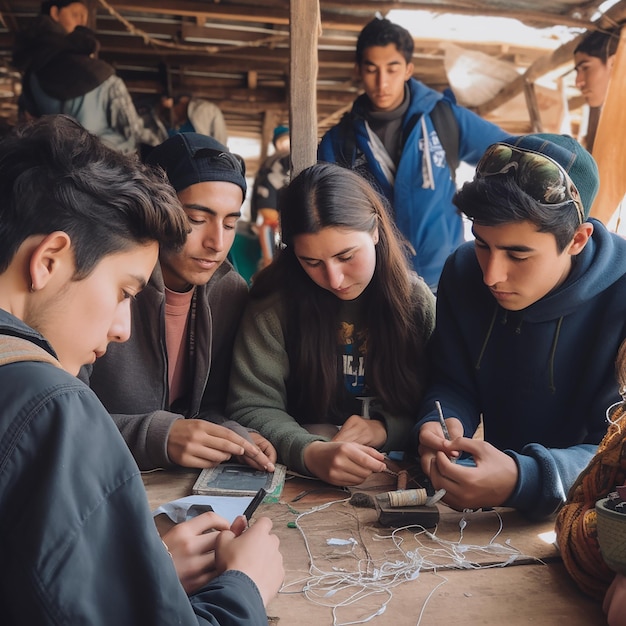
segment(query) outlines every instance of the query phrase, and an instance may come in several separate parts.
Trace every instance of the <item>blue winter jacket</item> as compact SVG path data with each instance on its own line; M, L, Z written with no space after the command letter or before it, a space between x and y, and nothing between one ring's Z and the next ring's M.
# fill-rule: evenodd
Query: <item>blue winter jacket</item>
M619 346L626 336L626 240L610 232L597 220L588 220L594 224L594 234L574 262L571 273L562 285L524 310L513 312L502 309L484 284L472 242L462 245L447 261L441 278L437 300L436 327L430 347L433 365L433 382L421 406L420 420L413 431L413 446L416 451L419 429L424 422L436 419L435 400L440 400L445 416L461 419L466 437L473 435L483 414L485 440L507 453L516 461L519 472L518 484L506 505L516 508L533 518L550 517L563 504L570 486L592 457L607 428L606 409L620 399L614 368Z
M254 582L240 571L227 571L188 598L178 579L175 568L156 531L139 470L113 421L93 392L77 378L49 363L25 361L0 366L0 612L3 624L120 626L159 625L267 626L267 619L261 596ZM55 355L43 337L8 313L0 309L0 334L21 337Z
M366 167L374 177L379 189L389 201L394 210L396 225L417 252L412 260L416 271L435 291L446 257L464 241L462 219L452 200L456 189L446 160L446 156L429 114L444 95L411 78L408 82L410 103L403 120L403 132L407 134L393 186L387 179L375 155L374 147L370 142L364 118L369 101L367 95L360 96L355 102L352 109L356 145L367 160ZM503 130L467 109L450 102L459 130L459 160L475 165L488 146L508 136ZM336 125L325 134L319 146L318 157L319 161L338 162L341 142L340 126Z

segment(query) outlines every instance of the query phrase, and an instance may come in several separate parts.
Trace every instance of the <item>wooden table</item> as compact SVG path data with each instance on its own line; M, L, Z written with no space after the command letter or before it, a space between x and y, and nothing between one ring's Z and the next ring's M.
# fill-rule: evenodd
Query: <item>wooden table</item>
M434 532L437 538L465 546L487 546L491 541L508 549L517 549L524 555L505 567L485 567L490 564L503 562L504 557L470 550L463 555L470 561L481 565L481 569L446 569L442 564L437 571L421 571L416 579L404 581L391 589L391 598L381 593L363 598L337 610L337 623L355 622L375 612L387 600L385 612L366 623L375 626L448 626L452 624L513 626L533 624L540 626L590 626L607 624L601 609L597 603L583 595L568 576L553 543L541 537L553 530L553 523L529 523L510 508L462 514L440 505L440 521ZM280 539L286 574L284 588L268 607L269 624L284 626L332 626L333 609L318 603L335 604L347 597L346 592L310 601L302 591L305 581L312 582L307 544L316 567L325 572L356 572L359 562L368 562L372 572L384 563L410 561L389 539L392 530L378 526L375 509L355 507L346 502L336 502L324 510L298 516L323 504L349 498L349 494L318 481L295 478L287 480L279 503L261 505L256 515L266 515L274 521L274 531ZM143 477L151 507L189 494L198 474L196 469L145 473ZM415 555L437 545L422 533L416 537L415 530L401 532L403 550ZM378 482L372 486L367 483L364 488L376 492L395 488L392 477L379 476ZM328 545L334 539L349 545ZM297 520L302 531L292 525ZM462 539L460 526L464 523Z

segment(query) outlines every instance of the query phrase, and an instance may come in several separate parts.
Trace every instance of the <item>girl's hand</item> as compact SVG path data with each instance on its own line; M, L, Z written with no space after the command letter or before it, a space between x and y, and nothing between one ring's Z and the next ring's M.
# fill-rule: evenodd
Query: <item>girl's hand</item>
M366 419L358 415L351 415L345 422L337 434L333 437L332 441L339 442L350 442L357 443L376 448L381 448L385 443L387 439L387 434L384 423L378 420Z

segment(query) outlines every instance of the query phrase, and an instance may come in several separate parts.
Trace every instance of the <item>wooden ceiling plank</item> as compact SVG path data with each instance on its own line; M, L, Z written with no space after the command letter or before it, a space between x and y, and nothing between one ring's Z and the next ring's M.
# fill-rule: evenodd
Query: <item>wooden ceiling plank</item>
M287 7L275 9L257 3L253 6L249 5L236 5L232 4L226 5L221 3L213 4L204 3L199 11L199 3L183 0L167 1L161 2L157 5L149 0L135 0L131 2L115 2L114 6L117 11L145 13L190 17L196 19L200 14L203 18L212 20L219 19L238 22L260 22L289 25L289 15Z

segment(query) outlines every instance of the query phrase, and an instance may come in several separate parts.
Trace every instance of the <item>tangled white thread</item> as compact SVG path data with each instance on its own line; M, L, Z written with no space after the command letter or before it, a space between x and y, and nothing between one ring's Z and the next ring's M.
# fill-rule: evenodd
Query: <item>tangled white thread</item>
M393 589L400 584L417 579L421 572L428 572L441 580L427 596L421 609L416 626L420 624L426 606L439 587L448 581L439 571L454 569L483 569L506 566L521 558L533 559L511 546L508 540L503 544L494 542L503 530L502 518L497 511L492 511L499 521L499 529L485 546L462 543L464 530L467 523L464 515L459 524L459 541L450 541L437 537L437 528L432 532L421 526L408 526L392 530L388 535L377 534L373 538L377 541L390 541L394 546L386 550L383 559L375 559L371 557L366 547L353 537L346 539L328 539L327 544L343 550L334 556L352 558L357 562L351 570L345 567L320 567L312 552L309 540L300 522L305 517L327 509L335 504L346 503L350 499L343 499L324 504L298 514L295 523L302 536L309 559L309 577L284 584L279 593L303 593L311 603L332 608L333 626L347 626L365 623L384 613L393 597ZM374 610L362 617L351 621L339 621L338 610L380 595ZM475 560L478 555L489 555L490 561L481 564ZM358 548L363 549L366 555L363 559L357 553ZM412 535L406 538L406 531L413 531ZM295 587L299 587L298 591L289 591Z

